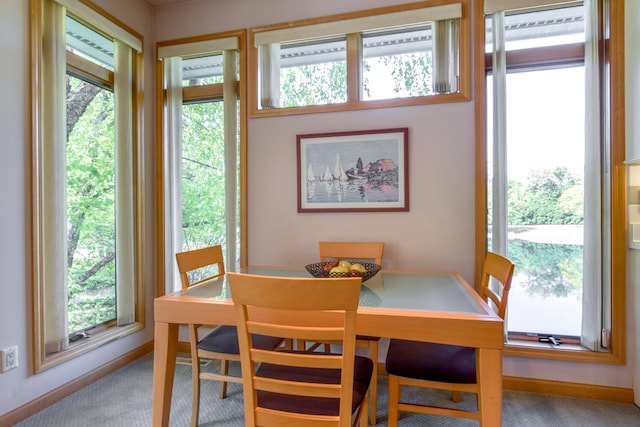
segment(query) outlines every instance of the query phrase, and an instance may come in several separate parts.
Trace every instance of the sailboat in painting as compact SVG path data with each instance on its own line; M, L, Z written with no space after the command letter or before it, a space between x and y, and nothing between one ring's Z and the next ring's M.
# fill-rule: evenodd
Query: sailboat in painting
M328 165L327 165L324 173L321 178L322 181L331 181L333 177L330 169Z
M316 179L316 178L313 171L312 165L313 164L309 163L307 173L307 181L310 182L315 181Z

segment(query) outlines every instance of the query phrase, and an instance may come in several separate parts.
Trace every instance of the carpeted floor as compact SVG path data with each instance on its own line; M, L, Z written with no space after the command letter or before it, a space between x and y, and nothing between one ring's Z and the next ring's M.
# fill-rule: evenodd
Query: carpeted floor
M21 422L18 427L46 426L67 427L95 427L99 426L134 427L151 426L151 401L153 356L150 354L77 392ZM630 404L562 397L531 393L505 391L503 401L503 427L579 427L592 426L623 427L640 426L640 408ZM239 427L244 426L242 388L239 384L229 384L228 397L222 401L217 398L217 382L204 381L202 387L200 421L200 426L220 426ZM190 426L191 398L191 371L189 365L177 365L175 376L170 426ZM420 426L478 426L476 421L416 414L402 413L399 427ZM386 377L381 377L379 391L378 426L387 426L387 399ZM449 396L446 392L409 390L406 396L412 399L430 399L450 403ZM474 395L463 395L463 405L475 405Z

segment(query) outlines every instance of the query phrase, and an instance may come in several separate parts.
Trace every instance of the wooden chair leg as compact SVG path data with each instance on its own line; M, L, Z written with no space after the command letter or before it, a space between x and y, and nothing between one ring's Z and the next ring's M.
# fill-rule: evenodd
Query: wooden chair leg
M368 400L370 396L368 392L361 404L361 409L362 411L360 415L359 423L360 427L368 427L368 413L367 415L369 403Z
M227 382L225 381L221 381L219 387L219 398L222 399L226 398L227 388ZM229 361L227 360L221 360L220 373L223 375L228 375L229 367Z
M452 396L451 398L453 402L458 403L461 401L461 392L459 391L452 391Z
M388 375L388 427L397 427L397 424L399 416L399 407L400 395L401 395L399 379L396 375Z
M200 366L198 357L192 357L192 407L191 426L193 427L197 426L198 422L199 409L200 391Z
M370 417L370 421L371 425L377 425L377 405L378 373L378 340L373 340L369 342L369 355L373 362L373 367L372 378L370 386L370 398L371 404Z

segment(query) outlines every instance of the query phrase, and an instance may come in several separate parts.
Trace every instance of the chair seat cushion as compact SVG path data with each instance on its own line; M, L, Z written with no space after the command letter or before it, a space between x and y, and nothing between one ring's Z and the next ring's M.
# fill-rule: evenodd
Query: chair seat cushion
M386 369L390 375L441 382L472 384L476 382L476 352L474 348L432 343L392 339L389 345L386 361Z
M305 414L322 415L339 415L339 399L327 398L309 397L268 392L258 391L258 406L276 410ZM262 363L255 374L262 377L314 383L325 383L340 384L341 369L299 368ZM367 393L371 379L373 368L373 361L367 357L355 356L352 413L359 407Z
M203 338L197 343L197 348L202 350L227 354L239 354L239 347L237 327L228 325L221 325L212 330ZM276 349L282 342L281 338L258 335L253 334L252 339L255 347L262 349L269 350Z

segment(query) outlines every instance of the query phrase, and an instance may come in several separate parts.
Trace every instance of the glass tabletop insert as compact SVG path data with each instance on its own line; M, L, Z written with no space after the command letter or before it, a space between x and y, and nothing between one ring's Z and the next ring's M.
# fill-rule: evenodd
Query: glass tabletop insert
M388 272L382 271L362 285L360 303L361 307L374 307L419 310L470 313L483 313L484 311L455 276L447 273L419 273ZM203 297L221 300L231 299L229 288L225 277L220 277L192 287L179 293L185 296ZM244 273L261 275L291 277L313 277L305 270L262 267L250 267L243 270Z

